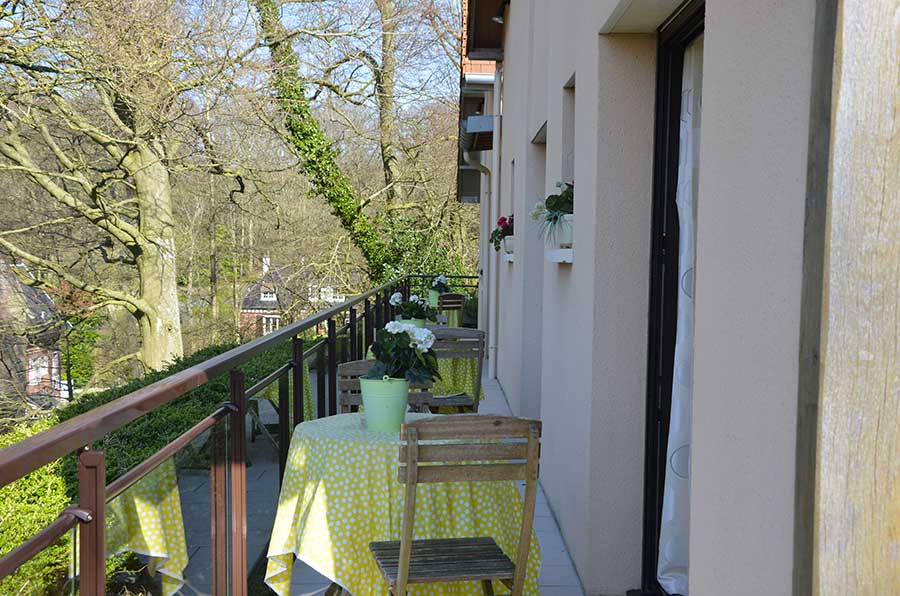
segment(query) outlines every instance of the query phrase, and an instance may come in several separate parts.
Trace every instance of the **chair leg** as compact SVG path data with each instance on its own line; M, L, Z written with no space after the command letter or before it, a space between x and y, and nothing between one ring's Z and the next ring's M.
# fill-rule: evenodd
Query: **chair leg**
M482 580L482 588L485 596L494 596L494 590L493 592L492 582L489 580Z

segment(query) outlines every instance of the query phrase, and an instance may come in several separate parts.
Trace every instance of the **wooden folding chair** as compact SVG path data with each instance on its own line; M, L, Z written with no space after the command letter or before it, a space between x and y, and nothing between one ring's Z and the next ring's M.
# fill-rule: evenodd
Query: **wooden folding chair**
M437 309L440 316L447 317L448 326L453 318L452 315L455 314L456 325L449 325L452 326L461 327L464 315L463 314L466 295L459 293L447 293L439 295Z
M476 377L474 381L475 395L470 395L464 391L448 395L435 395L432 400L432 407L456 407L460 412L471 411L477 413L480 401L482 388L482 379L485 345L485 332L477 329L432 326L428 328L435 334L435 341L432 347L438 359L449 359L453 358L472 359L476 361Z
M337 368L337 389L338 409L339 413L350 413L353 407L358 407L362 402L359 378L369 373L377 361L369 359L350 362L339 364ZM410 384L409 403L414 411L427 411L432 398L433 382L422 384Z
M477 415L439 416L404 424L401 429L399 481L406 485L401 540L370 543L370 549L394 596L406 596L409 584L468 581L480 581L485 595L493 596L492 581L499 581L511 590L510 596L522 596L532 533L537 489L541 425L539 421L508 417ZM521 528L514 563L491 537L413 540L417 484L423 483L513 481L525 480L525 494Z

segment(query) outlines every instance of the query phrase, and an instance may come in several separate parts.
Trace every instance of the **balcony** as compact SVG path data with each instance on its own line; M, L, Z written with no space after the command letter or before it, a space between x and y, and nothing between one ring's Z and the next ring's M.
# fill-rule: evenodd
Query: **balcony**
M13 572L46 549L63 545L61 558L78 552L78 564L63 562L70 572L60 579L59 593L77 590L81 595L126 594L266 594L266 555L288 457L291 429L304 420L337 414L337 365L362 358L378 329L395 316L388 297L395 291L424 294L426 276L411 276L380 287L162 379L0 451L0 488L65 457L78 467L78 503L59 512L57 519L0 560L0 588L20 577ZM226 378L228 390L221 406L210 411L191 428L111 481L105 470L121 453L85 448L200 387L209 386ZM582 595L577 576L542 490L537 497L535 529L542 555L539 589L546 596ZM290 585L290 594L335 594L332 581L296 560ZM496 382L485 381L480 413L510 415L506 398ZM449 284L460 291L477 291L477 278L456 277ZM323 324L328 333L324 338L310 339L308 332ZM279 349L288 354L287 361L278 361ZM261 356L267 356L265 368L257 366Z

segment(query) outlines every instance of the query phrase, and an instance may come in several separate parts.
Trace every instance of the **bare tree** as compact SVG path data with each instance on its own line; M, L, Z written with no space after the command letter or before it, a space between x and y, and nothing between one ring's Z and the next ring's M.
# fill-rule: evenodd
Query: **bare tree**
M0 247L16 259L53 274L37 282L48 286L62 281L95 296L94 308L113 305L126 309L137 322L142 342L139 357L145 366L154 370L183 353L176 276L176 263L171 172L181 166L197 167L196 159L203 146L190 123L211 106L202 104L198 89L214 87L230 73L237 52L222 38L237 13L224 1L213 10L200 11L189 2L142 0L36 0L26 3L4 3L0 9L0 102L3 130L0 139L0 169L38 188L62 216L44 220L41 212L20 228L0 233ZM75 246L67 255L43 255L29 247L29 232L75 222L79 226L90 226L97 245L88 248ZM111 280L72 265L85 260L87 252L127 273ZM223 167L206 162L203 167Z

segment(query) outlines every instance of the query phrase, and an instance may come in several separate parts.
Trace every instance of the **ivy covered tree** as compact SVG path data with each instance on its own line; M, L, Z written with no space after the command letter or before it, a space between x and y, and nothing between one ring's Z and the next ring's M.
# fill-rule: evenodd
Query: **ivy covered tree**
M381 238L375 225L364 211L364 203L360 201L350 183L337 163L337 152L313 115L304 80L299 71L299 60L291 44L292 37L281 21L278 6L275 0L251 0L257 11L262 32L273 62L272 83L278 104L284 116L284 126L292 147L302 161L303 170L312 185L311 192L322 197L331 208L366 261L370 278L375 281L381 280L389 263L395 260L389 246Z

